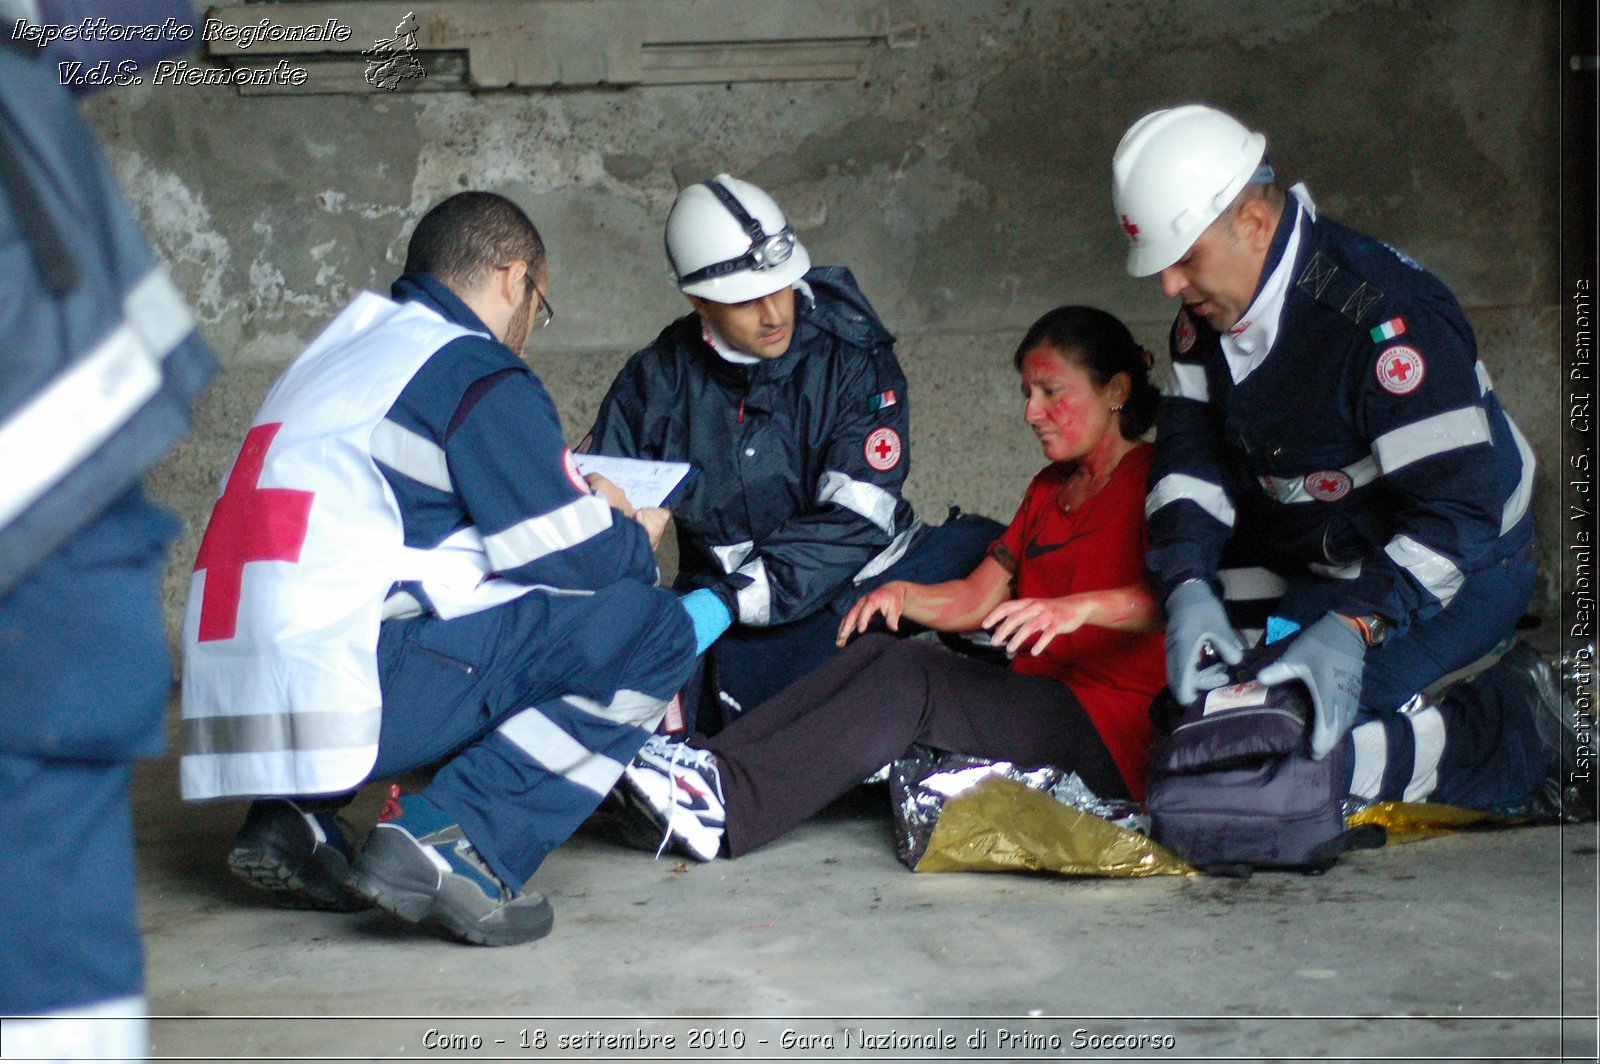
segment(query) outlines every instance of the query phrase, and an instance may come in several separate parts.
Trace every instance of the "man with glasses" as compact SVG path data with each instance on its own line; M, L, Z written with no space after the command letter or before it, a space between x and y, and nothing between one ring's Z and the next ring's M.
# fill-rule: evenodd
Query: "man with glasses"
M901 494L910 463L908 390L888 332L846 268L815 267L777 203L760 188L725 174L681 190L666 221L666 251L678 285L693 308L628 361L603 401L587 448L605 455L690 462L695 474L671 501L679 551L678 585L713 667L686 700L686 726L713 733L734 715L749 710L832 656L841 615L859 595L891 578L935 582L967 576L1004 527L986 518L964 517L928 529Z
M633 512L609 484L597 495L572 463L551 397L518 355L532 330L550 320L546 259L538 232L514 203L487 192L464 192L435 205L418 223L391 299L361 294L281 377L258 412L216 504L195 564L185 625L183 792L186 798L256 797L228 856L234 874L296 906L350 911L376 904L411 922L432 921L466 942L504 946L539 938L552 926L550 905L523 885L550 852L590 814L652 731L693 666L694 630L675 596L657 587L653 550L668 517L661 509ZM391 801L357 857L335 816L361 784L439 765L427 787Z

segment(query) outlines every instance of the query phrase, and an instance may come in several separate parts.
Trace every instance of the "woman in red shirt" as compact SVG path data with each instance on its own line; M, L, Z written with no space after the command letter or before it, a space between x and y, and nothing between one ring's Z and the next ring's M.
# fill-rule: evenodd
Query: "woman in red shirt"
M1144 577L1144 495L1152 448L1140 439L1153 423L1158 396L1148 377L1149 357L1117 318L1091 307L1062 307L1036 321L1015 352L1028 422L1050 464L1035 477L1011 525L969 577L941 584L888 583L860 599L840 624L840 645L859 635L845 652L710 738L692 737L687 744L654 737L625 770L626 789L679 849L701 860L747 852L791 829L915 743L975 757L1071 769L1102 798L1142 799L1150 736L1147 707L1166 680L1160 616ZM1009 668L955 654L936 644L865 632L877 617L896 632L902 619L950 633L983 628L1012 656Z

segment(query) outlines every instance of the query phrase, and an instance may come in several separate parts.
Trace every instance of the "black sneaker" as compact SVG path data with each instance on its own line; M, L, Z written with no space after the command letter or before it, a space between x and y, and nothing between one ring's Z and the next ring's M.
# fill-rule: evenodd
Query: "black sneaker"
M354 863L354 888L380 907L411 923L436 923L454 937L470 943L492 946L516 945L544 937L551 930L554 912L540 893L511 891L484 863L458 824L445 823L442 811L425 798L409 795L403 810L395 795Z
M1523 683L1539 740L1552 752L1549 771L1538 792L1509 814L1541 820L1574 823L1590 822L1596 820L1596 722L1565 694L1561 680L1549 659L1525 643L1518 643L1494 665L1511 670Z
M350 847L333 809L313 810L291 800L278 798L253 802L227 856L230 871L253 887L271 892L279 903L290 908L354 913L371 907L371 903L351 888Z

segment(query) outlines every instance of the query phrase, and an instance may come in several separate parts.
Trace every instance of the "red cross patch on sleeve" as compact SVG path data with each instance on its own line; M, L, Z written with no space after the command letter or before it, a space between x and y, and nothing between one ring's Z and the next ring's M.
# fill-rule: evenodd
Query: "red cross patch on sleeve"
M886 472L895 468L899 463L902 453L902 444L898 434L893 428L881 427L869 434L864 445L864 455L869 466L880 472Z
M1397 345L1384 350L1376 362L1376 375L1381 386L1392 394L1403 395L1414 391L1421 383L1425 375L1424 360L1418 351L1408 346Z

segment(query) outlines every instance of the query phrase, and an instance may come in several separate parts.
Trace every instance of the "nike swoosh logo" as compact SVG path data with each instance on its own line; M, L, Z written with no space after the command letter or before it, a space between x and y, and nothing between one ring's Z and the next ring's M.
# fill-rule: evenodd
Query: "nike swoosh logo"
M1064 547L1078 539L1090 534L1093 530L1081 532L1058 543L1046 544L1039 543L1036 539L1028 544L1025 549L1025 559L1034 560L1044 555L1051 553Z

